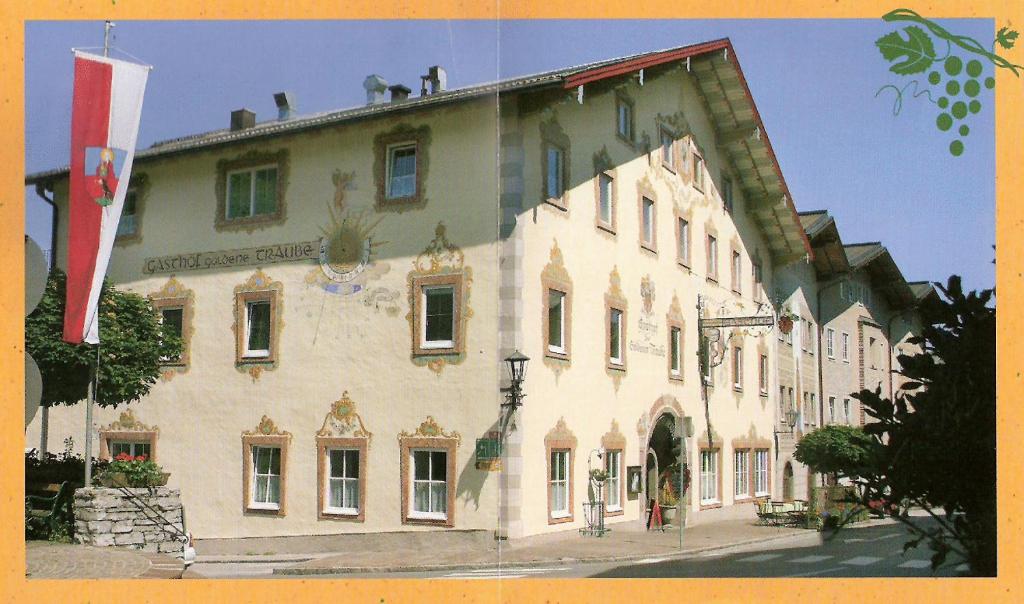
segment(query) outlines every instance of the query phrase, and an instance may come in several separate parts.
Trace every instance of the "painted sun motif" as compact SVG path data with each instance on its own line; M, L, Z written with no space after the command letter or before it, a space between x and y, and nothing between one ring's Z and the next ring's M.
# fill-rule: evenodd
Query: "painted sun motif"
M365 210L357 212L346 211L340 221L334 209L328 204L331 221L329 227L320 229L323 234L320 247L320 267L326 277L332 281L344 283L350 281L363 272L370 263L374 250L388 242L373 241L372 234L383 217L371 221L367 219Z

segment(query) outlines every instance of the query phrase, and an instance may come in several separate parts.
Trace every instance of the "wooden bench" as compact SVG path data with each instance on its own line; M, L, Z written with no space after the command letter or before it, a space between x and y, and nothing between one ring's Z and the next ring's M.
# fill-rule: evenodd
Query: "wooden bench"
M39 522L47 528L50 534L54 534L62 523L67 529L69 536L73 530L73 515L72 506L74 487L68 480L60 484L50 484L26 487L26 492L48 493L44 495L26 494L26 506L30 512L26 522L33 521Z

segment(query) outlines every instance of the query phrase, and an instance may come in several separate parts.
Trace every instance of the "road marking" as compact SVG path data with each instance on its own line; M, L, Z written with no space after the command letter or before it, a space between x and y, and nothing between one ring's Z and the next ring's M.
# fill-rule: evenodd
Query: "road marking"
M932 563L928 560L924 560L912 559L898 565L898 567L903 568L921 569L930 567Z
M514 568L504 569L490 567L492 568L482 568L453 572L440 577L433 577L440 579L512 579L558 571L566 570L566 567L536 568Z
M804 557L790 560L790 562L795 563L807 564L812 563L817 563L834 557L830 555L811 555Z
M786 575L784 577L806 577L824 574L831 572L840 571L844 570L840 567L834 567L815 571L809 571L809 572Z
M882 559L881 557L867 556L859 556L840 562L843 564L859 566L865 566L876 563Z
M761 562L770 560L783 556L779 553L766 553L735 560L738 562Z
M669 560L669 558L665 557L659 557L655 558L647 558L639 560L635 563L640 564L650 564L657 563Z
M960 572L965 572L969 570L969 568L968 564L964 563L961 564L957 566L956 566L954 570Z

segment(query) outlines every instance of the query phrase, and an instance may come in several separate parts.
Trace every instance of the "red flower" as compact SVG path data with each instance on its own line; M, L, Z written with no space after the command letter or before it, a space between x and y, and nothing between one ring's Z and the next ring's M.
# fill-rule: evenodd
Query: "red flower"
M142 462L146 461L146 455L139 455L139 456L134 457L135 461L139 461Z
M129 461L133 458L127 453L123 452L116 456L115 460L118 461Z

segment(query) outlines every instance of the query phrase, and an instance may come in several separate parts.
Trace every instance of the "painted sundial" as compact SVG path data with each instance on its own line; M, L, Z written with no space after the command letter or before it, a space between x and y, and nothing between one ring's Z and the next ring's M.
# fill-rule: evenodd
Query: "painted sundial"
M319 256L320 266L325 276L332 281L340 283L350 282L362 273L369 265L374 248L379 247L382 243L373 241L372 235L373 229L380 223L381 217L372 222L366 221L363 213L349 213L340 222L331 208L331 226L322 230L324 235L321 239Z

